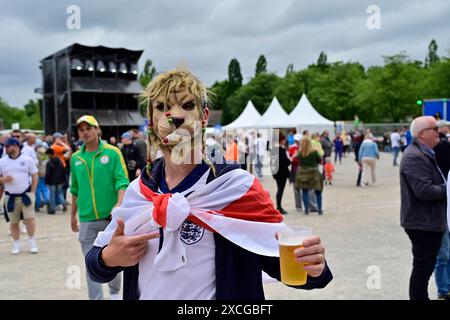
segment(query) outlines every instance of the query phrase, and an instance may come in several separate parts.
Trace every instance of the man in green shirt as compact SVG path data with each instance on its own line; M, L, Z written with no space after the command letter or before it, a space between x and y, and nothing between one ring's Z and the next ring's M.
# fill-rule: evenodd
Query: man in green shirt
M79 238L84 256L91 248L99 231L103 231L110 222L111 212L113 208L120 205L129 182L128 175L122 155L119 149L100 140L100 131L99 124L93 116L86 115L77 120L78 135L84 143L79 151L73 154L71 160L71 184L70 191L72 195L71 226L73 232L79 232ZM102 284L94 282L87 276L89 296L91 300L103 300L103 293ZM111 299L118 299L121 283L121 277L119 273L109 284Z

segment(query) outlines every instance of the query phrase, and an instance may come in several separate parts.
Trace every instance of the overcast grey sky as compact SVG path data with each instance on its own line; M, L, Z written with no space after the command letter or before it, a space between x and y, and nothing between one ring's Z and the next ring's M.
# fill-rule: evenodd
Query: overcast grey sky
M450 0L397 0L393 1L359 0L340 1L336 0L163 0L69 0L0 0L0 97L15 106L23 106L27 100L40 97L32 91L41 86L40 59L75 42L87 45L100 45L144 50L140 67L147 58L152 59L157 71L168 70L181 63L186 64L209 85L227 77L227 67L232 58L238 58L245 82L253 76L258 55L264 54L268 62L268 69L283 77L288 63L293 63L296 71L316 61L321 50L326 52L329 61L359 61L365 66L382 65L382 55L391 55L405 50L412 59L424 60L429 42L434 38L439 46L438 54L445 55L450 47ZM65 12L69 5L78 5L81 10L81 30L69 30L66 25L69 14ZM377 5L381 10L381 30L369 30L366 24L368 17L367 8L371 5Z

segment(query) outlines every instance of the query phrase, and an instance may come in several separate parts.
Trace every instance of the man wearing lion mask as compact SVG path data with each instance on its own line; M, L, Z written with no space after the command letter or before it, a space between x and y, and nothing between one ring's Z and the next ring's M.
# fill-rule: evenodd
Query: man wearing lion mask
M127 189L122 205L113 211L111 224L104 231L99 233L92 249L86 256L86 263L89 275L94 281L106 282L120 271L124 271L124 299L167 299L174 300L197 299L264 299L262 280L262 271L279 280L280 270L276 232L285 227L281 214L275 209L268 193L254 176L241 169L238 164L212 163L205 155L203 138L209 115L207 88L197 77L187 70L174 70L160 74L152 80L142 95L148 104L150 149L146 168L138 179L134 180ZM304 248L295 250L296 260L309 263L304 269L309 273L306 284L295 288L304 289L323 288L331 281L332 275L325 261L325 250L318 236L312 236L304 240ZM153 161L153 156L158 147L164 156Z

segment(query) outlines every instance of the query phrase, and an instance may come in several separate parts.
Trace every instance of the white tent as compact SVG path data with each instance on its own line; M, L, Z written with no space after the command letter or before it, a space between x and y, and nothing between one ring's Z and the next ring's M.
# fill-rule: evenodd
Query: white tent
M325 118L319 113L315 109L311 104L304 93L297 105L294 109L289 115L288 126L297 128L300 132L304 130L315 131L320 131L327 130L332 132L334 127L334 122Z
M289 117L285 110L282 107L276 97L274 97L270 105L266 111L259 120L255 123L254 128L288 128L292 126L288 123L289 121Z
M258 122L261 117L260 113L258 112L251 101L249 100L246 106L241 114L231 123L223 127L223 129L227 130L231 129L246 128L251 127L257 122Z

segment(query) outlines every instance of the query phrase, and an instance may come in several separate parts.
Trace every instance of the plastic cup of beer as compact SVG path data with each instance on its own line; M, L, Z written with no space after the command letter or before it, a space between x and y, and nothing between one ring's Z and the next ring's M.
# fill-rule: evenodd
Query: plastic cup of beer
M303 240L312 235L312 228L301 226L291 226L285 228L278 232L278 236L280 259L281 280L284 284L291 285L304 285L307 281L307 273L304 269L304 264L300 263L295 260L294 250L303 246Z

